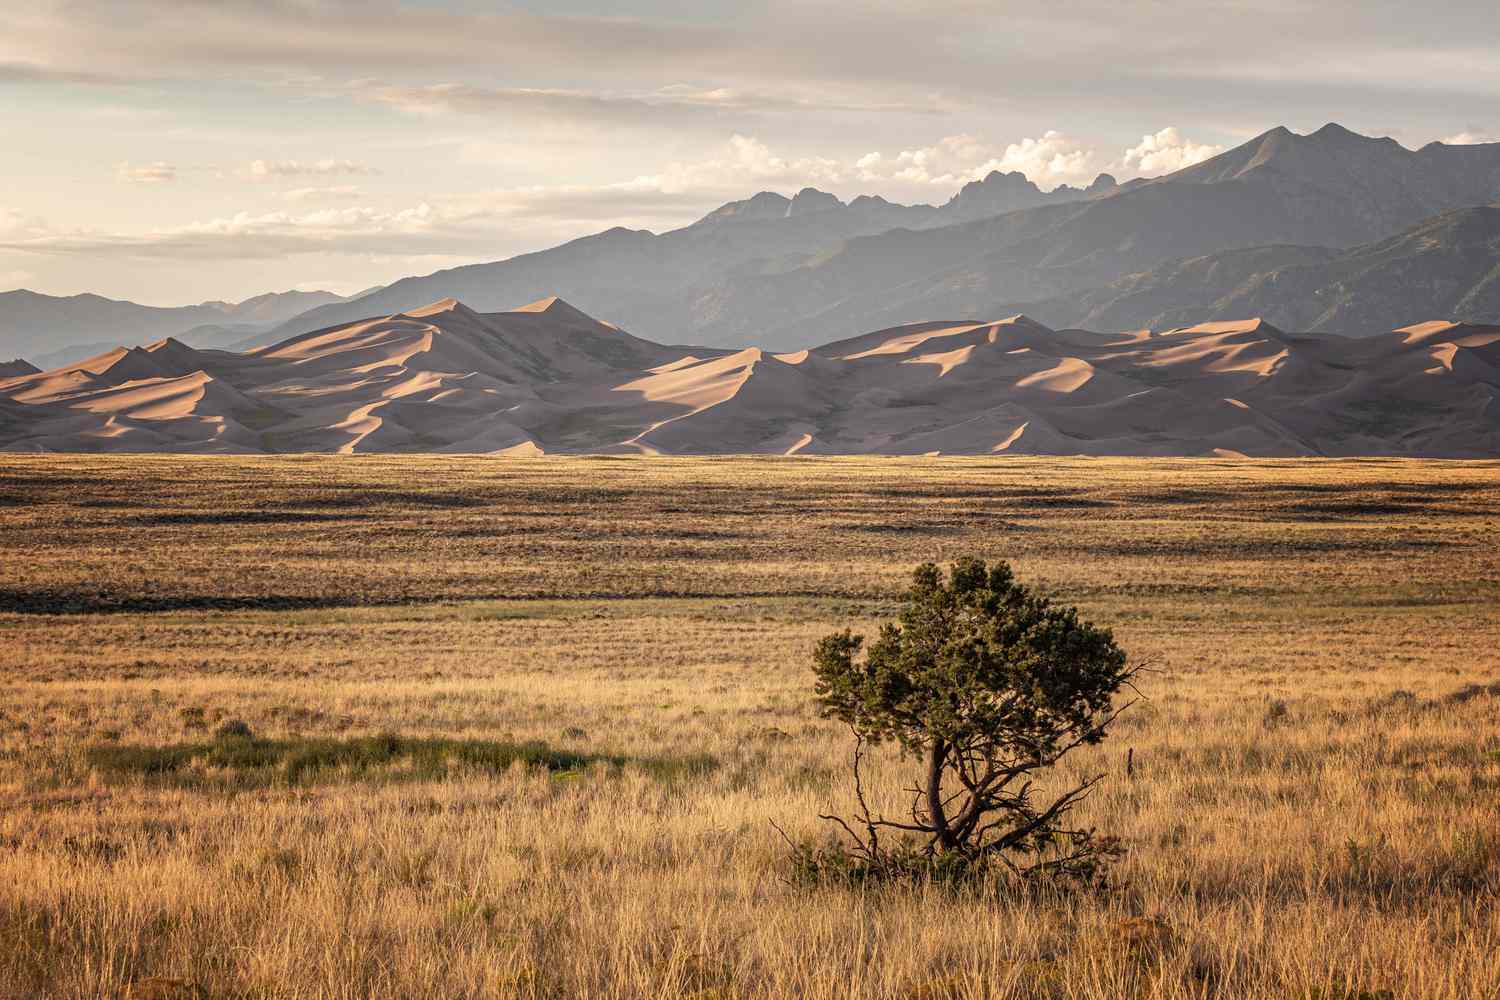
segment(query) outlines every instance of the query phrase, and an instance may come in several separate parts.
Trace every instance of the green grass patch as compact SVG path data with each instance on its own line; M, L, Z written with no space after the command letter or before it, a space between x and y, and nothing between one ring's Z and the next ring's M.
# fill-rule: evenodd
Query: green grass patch
M157 784L245 789L349 780L404 781L438 781L456 774L501 773L517 765L545 770L560 778L576 777L598 764L617 771L629 765L639 767L655 778L668 781L708 773L719 763L707 753L674 757L633 757L556 749L540 741L523 742L410 737L382 735L345 738L308 738L268 739L236 737L161 746L100 745L85 749L86 762L105 776L142 779Z

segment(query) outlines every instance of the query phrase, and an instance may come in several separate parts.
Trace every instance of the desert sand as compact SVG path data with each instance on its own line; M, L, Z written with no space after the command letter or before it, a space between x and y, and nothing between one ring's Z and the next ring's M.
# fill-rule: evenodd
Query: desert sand
M504 312L481 314L450 298L416 310L311 332L242 353L195 349L169 338L41 373L19 364L0 375L0 448L11 451L256 452L453 452L526 455L565 453L726 454L993 454L1219 456L1389 455L1491 457L1500 453L1500 328L1435 321L1359 338L1285 332L1260 319L1121 333L1050 329L1027 318L909 324L791 353L666 346L633 336L554 297Z

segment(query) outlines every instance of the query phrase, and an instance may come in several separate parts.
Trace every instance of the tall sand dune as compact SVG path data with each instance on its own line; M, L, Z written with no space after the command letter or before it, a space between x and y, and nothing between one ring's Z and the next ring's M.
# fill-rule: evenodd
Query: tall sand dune
M792 352L669 346L642 339L551 296L508 311L480 313L453 299L305 333L243 353L195 349L172 339L109 351L73 365L40 373L22 361L0 366L0 449L25 451L450 452L527 455L579 452L667 454L1034 454L1274 456L1378 454L1483 457L1500 456L1500 328L1433 320L1356 340L1326 335L1289 333L1259 319L1127 332L1056 331L1021 315L995 321L957 320L907 324Z

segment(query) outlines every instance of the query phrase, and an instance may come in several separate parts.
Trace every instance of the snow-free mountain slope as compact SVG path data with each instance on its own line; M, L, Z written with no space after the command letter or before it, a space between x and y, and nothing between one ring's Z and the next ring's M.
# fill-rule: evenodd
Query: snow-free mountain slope
M0 352L20 351L34 357L69 352L77 359L79 346L95 345L147 340L168 336L180 336L202 346L220 346L226 337L234 340L281 323L318 306L345 301L334 293L292 291L262 295L240 303L210 302L185 307L151 307L89 294L58 297L22 289L0 293Z
M1026 304L1026 308L1050 323L1096 328L1161 327L1208 319L1260 314L1287 328L1359 336L1382 328L1439 315L1477 321L1500 321L1500 206L1483 206L1444 213L1387 239L1341 251L1327 248L1280 245L1225 252L1169 263L1099 288Z
M869 196L844 204L825 192L805 190L790 198L769 192L723 206L692 225L663 234L615 229L534 254L401 280L361 300L322 307L284 325L279 332L288 335L455 297L484 312L557 291L584 309L669 341L785 351L879 327L943 316L993 315L1006 304L1030 303L1095 289L1176 260L1277 245L1339 249L1378 242L1437 214L1500 201L1500 144L1457 146L1433 144L1416 151L1330 125L1307 136L1276 128L1207 162L1153 180L1117 185L1104 176L1087 188L1042 192L1018 174L993 174L969 185L943 206L902 206Z

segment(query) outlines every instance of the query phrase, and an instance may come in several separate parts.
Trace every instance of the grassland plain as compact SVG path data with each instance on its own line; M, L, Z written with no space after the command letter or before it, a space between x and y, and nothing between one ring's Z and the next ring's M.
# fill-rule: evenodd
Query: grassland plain
M1043 998L1496 998L1500 987L1500 463L1153 460L636 459L7 457L0 459L0 990L6 1000L148 994L234 998L576 997ZM969 898L932 890L862 892L791 887L774 821L795 837L823 836L816 812L849 809L847 732L817 717L810 702L810 646L844 625L868 631L894 612L912 565L971 552L1012 560L1023 578L1114 628L1124 648L1157 668L1109 741L1068 761L1066 777L1108 771L1084 817L1129 845L1117 893L1056 898ZM885 754L873 766L885 803L895 812L902 763ZM215 738L225 720L244 720L260 740Z

